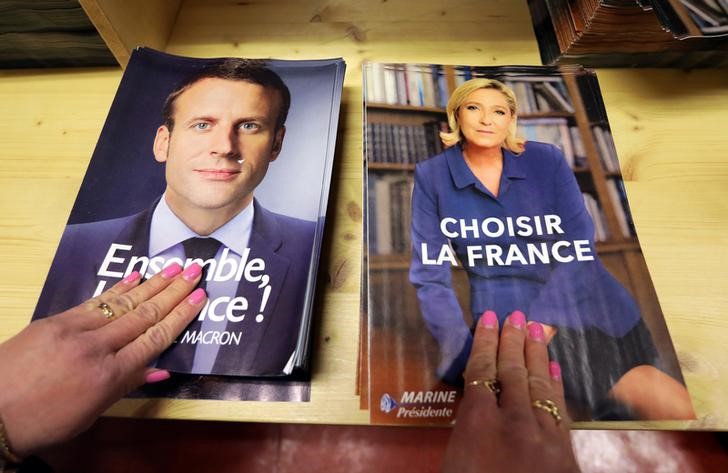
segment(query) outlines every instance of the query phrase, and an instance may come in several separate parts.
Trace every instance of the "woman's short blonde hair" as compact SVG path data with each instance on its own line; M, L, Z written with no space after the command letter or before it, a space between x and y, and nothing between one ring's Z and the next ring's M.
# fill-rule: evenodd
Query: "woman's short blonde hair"
M440 137L444 145L448 147L456 144L460 142L465 142L465 138L460 131L460 126L458 122L458 114L460 108L471 93L479 89L493 89L502 93L505 98L513 118L513 120L507 134L503 147L514 153L520 153L524 151L525 139L518 137L516 133L517 127L517 101L514 92L507 86L501 82L496 80L484 78L475 78L465 82L457 88L450 96L447 106L447 115L450 132L440 132Z

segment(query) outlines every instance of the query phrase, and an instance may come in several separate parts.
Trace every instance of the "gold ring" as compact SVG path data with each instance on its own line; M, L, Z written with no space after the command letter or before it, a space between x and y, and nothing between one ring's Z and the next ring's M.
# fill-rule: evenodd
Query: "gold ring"
M549 413L556 421L556 425L560 424L562 420L562 416L560 415L560 411L558 407L553 400L546 399L544 400L537 400L533 401L532 406L543 410Z
M500 382L494 378L493 379L481 380L474 380L467 383L467 386L483 386L492 392L497 398L501 392Z
M98 307L102 312L106 319L111 319L115 315L113 310L107 303L103 302L101 302Z

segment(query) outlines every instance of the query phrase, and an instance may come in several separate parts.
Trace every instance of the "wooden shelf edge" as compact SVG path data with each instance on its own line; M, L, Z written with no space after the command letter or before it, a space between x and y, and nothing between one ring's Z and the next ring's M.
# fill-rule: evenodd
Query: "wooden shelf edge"
M371 170L399 171L414 171L415 168L415 164L397 163L370 162L369 162L368 165L368 169Z
M78 0L81 6L122 68L126 67L133 49L139 46L147 46L163 51L166 47L180 8L181 0L131 0L124 2L118 2L114 0Z
M596 249L598 254L602 254L619 252L624 251L637 251L642 250L638 242L635 238L630 238L620 241L608 241L596 242Z
M365 104L367 109L387 110L404 111L422 113L441 115L445 115L447 110L437 107L430 107L407 105L369 102Z

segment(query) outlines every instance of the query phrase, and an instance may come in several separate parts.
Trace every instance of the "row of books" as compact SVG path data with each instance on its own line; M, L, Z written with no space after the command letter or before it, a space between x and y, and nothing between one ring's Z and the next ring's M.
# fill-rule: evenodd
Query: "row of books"
M528 140L544 142L553 144L561 148L565 158L572 169L577 170L589 169L589 164L583 138L578 127L565 118L532 118L519 120L518 133ZM607 173L617 174L621 172L619 161L611 132L608 127L601 125L590 127L602 167Z
M591 217L594 224L595 234L593 239L597 242L602 242L608 240L610 235L603 208L599 204L596 198L592 194L584 192L582 194L586 208Z
M440 66L409 64L384 64L374 63L367 70L365 77L367 96L372 103L445 109L449 96L447 72ZM476 77L488 77L498 79L506 83L516 94L520 114L555 112L563 112L574 113L574 108L562 78L555 75L530 76L500 72L493 74L483 70L457 66L452 68L453 87L457 87L466 81Z
M631 238L636 234L629 209L623 182L621 178L611 178L606 180L606 184L609 198L615 213L619 227L619 235L624 238ZM599 242L604 242L618 237L610 229L603 208L595 197L590 193L584 191L583 195L585 206L593 221L595 229L594 241Z
M561 148L565 158L569 165L572 169L583 169L588 168L588 161L586 152L580 132L577 126L572 124L565 118L538 118L536 119L520 119L518 126L519 134L528 140L544 142L553 144Z
M728 0L643 0L637 3L646 11L654 10L661 24L678 38L714 36L723 36L728 35Z
M718 67L728 65L728 16L725 0L644 0L640 1L588 0L528 0L532 21L538 42L543 64L582 64L594 67L618 67L633 66L656 67Z
M591 128L594 140L598 150L601 163L604 170L610 173L620 173L621 171L616 149L613 140L611 132L608 128L600 126L595 126Z
M367 123L366 149L368 162L376 163L406 164L411 165L442 152L443 146L439 138L439 131L448 129L446 123L433 121L418 125L412 125L389 123ZM519 121L519 134L528 140L552 143L561 148L567 161L572 169L580 169L589 168L584 145L578 127L565 118L527 118ZM619 166L609 131L596 126L599 132L600 153L609 153L601 158L607 172L619 172Z
M606 182L610 200L615 211L621 233L623 237L628 238L634 237L636 233L629 206L626 192L622 178L616 177L607 180Z
M432 121L419 125L411 125L388 123L367 123L366 130L366 143L367 157L370 162L381 163L413 164L442 152L443 146L439 136L440 130L447 130L446 122Z
M546 76L542 77L538 77L536 81L522 81L504 80L505 84L514 91L517 99L519 114L558 112L563 112L574 113L574 108L562 79L558 77L553 77Z
M539 113L560 112L574 113L574 108L562 76L547 72L540 75L524 74L524 68L520 67L496 68L474 68L459 66L453 67L454 83L456 87L469 79L482 77L499 80L507 85L515 94L517 99L519 115Z
M405 254L409 252L411 244L409 224L411 220L411 196L414 183L411 175L380 175L369 173L367 180L367 203L369 212L367 233L368 237L369 253L375 255Z
M408 105L422 107L445 108L449 97L449 91L443 69L439 66L411 64L404 65L398 64L392 64L372 63L365 74L365 83L366 93L369 101L376 103L394 105Z

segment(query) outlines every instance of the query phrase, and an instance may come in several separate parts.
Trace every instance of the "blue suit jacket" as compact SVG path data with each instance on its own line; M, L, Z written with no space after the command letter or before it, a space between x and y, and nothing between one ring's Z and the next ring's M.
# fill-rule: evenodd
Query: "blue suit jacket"
M575 328L595 327L611 336L620 337L635 326L640 317L639 309L631 296L606 270L596 256L593 243L594 228L573 173L557 146L528 141L525 151L518 156L504 149L503 169L498 197L487 190L468 168L459 144L416 166L412 205L412 234L413 254L409 278L416 287L421 310L429 329L440 345L442 359L437 373L450 381L457 379L464 369L472 341L470 328L465 321L451 284L451 264L423 265L422 243L426 243L430 258L444 245L450 244L467 271L470 288L470 307L475 323L486 309L495 310L501 323L515 309L523 311L529 319L551 325ZM499 245L506 255L509 245L517 245L525 255L527 244L553 243L558 240L589 240L594 261L524 265L517 262L507 266L489 266L481 262L472 267L467 266L467 246ZM559 215L564 234L475 238L471 236L448 239L440 230L440 219L447 217L479 222L488 217L504 220L508 217Z
M261 324L257 323L253 314L240 323L243 333L242 344L221 345L211 374L249 376L280 375L296 346L303 313L306 293L311 271L315 223L273 213L263 208L255 201L255 211L249 245L251 251L249 259L260 258L265 262L265 272L271 277L271 291ZM33 319L49 316L77 305L91 297L100 279L108 280L107 289L121 278L101 278L96 275L112 243L133 245L129 255L148 256L150 224L154 206L134 215L116 219L68 226L64 233L34 314ZM240 282L236 296L247 297L250 307L259 307L262 291Z

